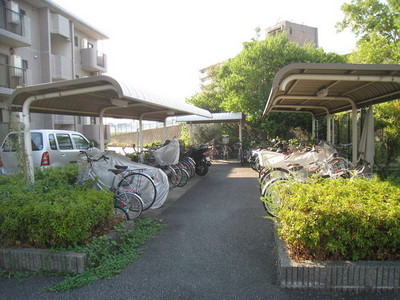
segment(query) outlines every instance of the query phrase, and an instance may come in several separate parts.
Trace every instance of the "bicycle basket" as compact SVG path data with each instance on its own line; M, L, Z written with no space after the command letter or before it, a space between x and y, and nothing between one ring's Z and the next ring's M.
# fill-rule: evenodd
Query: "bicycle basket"
M335 174L349 169L349 165L347 161L345 159L341 158L335 158L337 159L333 159L329 164L329 170L331 174Z
M76 181L77 184L82 184L86 181L91 179L90 174L90 164L86 161L79 161L78 164L79 165L78 174Z

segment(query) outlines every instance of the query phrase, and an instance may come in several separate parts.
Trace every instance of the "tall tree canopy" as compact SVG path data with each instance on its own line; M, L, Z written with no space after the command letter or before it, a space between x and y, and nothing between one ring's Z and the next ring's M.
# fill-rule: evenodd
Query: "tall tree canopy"
M396 64L400 63L400 0L394 0L381 1L377 0L354 0L349 4L343 4L342 9L345 15L344 19L336 25L339 30L349 28L360 38L357 44L357 48L349 57L350 62L357 63L389 63ZM400 155L400 100L375 105L376 133L378 154L375 160L384 166L382 167L384 177L388 175L389 165L397 160Z
M298 127L310 131L311 124L307 115L275 113L267 117L262 116L272 85L273 79L278 70L291 63L344 63L346 58L334 53L326 53L321 49L317 49L310 46L301 47L291 41L283 34L276 36L268 36L265 40L245 42L242 51L235 57L230 59L211 74L213 80L211 84L204 87L202 91L187 101L203 108L207 108L214 112L243 112L254 134L261 139L278 136L290 139L289 129Z
M356 51L350 55L350 61L357 63L400 63L400 0L394 0L380 1L378 0L354 0L349 4L343 4L342 9L345 16L343 20L337 24L338 31L348 28L359 37Z

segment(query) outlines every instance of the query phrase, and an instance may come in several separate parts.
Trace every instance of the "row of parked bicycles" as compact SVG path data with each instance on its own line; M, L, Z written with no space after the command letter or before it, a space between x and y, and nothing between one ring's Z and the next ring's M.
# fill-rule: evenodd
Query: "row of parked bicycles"
M106 192L112 192L114 200L114 212L117 216L127 220L132 220L137 218L146 210L151 208L153 209L161 207L166 200L169 191L177 187L183 187L196 174L203 176L209 171L207 163L207 172L204 172L204 167L200 165L191 155L195 155L201 147L194 147L187 152L180 151L179 142L175 139L173 139L157 149L151 149L144 155L141 163L134 162L127 156L111 152L99 153L90 156L86 151L81 151L81 159L79 162L79 171L77 181L78 184L88 184L99 190Z
M356 163L351 162L340 154L335 146L326 142L321 142L320 144L308 147L299 145L288 150L283 148L281 144L277 144L272 147L259 148L242 152L241 163L243 164L248 163L252 169L258 172L259 176L259 186L262 200L267 213L273 217L276 215L275 209L276 203L280 199L276 196L277 186L283 183L288 184L291 182L301 182L305 183L312 178L318 177L332 179L344 178L349 179L356 177L370 178L373 176L371 166L367 162L360 160Z

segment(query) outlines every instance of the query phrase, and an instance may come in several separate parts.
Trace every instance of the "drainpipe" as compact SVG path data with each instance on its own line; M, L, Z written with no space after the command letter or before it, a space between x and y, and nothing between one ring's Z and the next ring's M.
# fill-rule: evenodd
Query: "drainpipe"
M74 95L99 91L104 90L114 89L113 85L104 85L104 86L84 88L75 90L63 91L44 94L32 96L28 97L24 102L22 108L23 121L24 127L24 142L26 158L27 182L27 184L32 184L34 181L34 174L32 153L31 136L29 115L30 107L33 102L47 99L52 98L66 96ZM11 99L10 103L12 103L13 99Z

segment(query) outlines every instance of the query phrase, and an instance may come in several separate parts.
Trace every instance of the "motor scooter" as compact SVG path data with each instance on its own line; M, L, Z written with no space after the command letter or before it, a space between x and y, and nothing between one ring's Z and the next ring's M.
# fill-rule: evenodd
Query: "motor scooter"
M195 171L197 175L202 176L206 175L208 173L209 167L210 165L211 167L211 160L209 156L209 147L206 145L201 145L198 147L192 147L190 154L190 157L194 160L196 164Z

